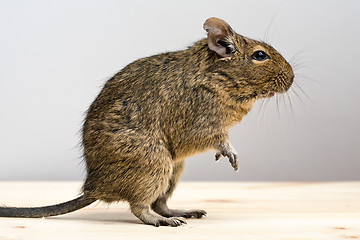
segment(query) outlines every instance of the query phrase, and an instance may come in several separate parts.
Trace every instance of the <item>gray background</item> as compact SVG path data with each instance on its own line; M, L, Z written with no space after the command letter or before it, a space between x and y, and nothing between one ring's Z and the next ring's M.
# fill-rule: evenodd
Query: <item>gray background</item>
M307 181L330 180L360 180L360 94L359 64L360 58L359 1L153 1L95 1L85 0L43 1L0 0L0 180L80 180L84 178L84 166L81 162L81 150L78 145L84 113L107 79L127 64L139 58L163 52L182 49L206 35L201 25L208 17L217 16L224 19L239 33L255 39L266 40L296 66L296 83L287 96L279 96L268 101L259 101L241 123L231 130L231 141L239 153L240 171L235 173L226 159L214 163L214 150L187 159L183 180L296 180Z

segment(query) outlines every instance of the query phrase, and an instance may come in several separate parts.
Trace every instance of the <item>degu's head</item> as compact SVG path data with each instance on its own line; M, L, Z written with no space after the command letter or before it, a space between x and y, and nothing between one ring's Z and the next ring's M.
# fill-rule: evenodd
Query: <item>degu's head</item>
M238 34L223 20L213 17L206 20L203 27L208 32L207 40L209 49L215 52L218 56L218 60L213 63L208 69L209 73L213 74L213 77L224 78L224 84L230 84L228 89L235 95L242 99L255 99L273 96L276 93L282 93L287 91L293 83L294 75L292 68L288 62L271 46L263 42L247 38ZM225 78L233 80L230 83Z

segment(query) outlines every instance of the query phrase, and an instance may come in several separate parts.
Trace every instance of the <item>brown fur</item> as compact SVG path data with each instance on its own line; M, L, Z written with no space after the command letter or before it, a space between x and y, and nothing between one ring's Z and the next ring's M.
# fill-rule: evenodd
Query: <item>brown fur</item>
M157 226L162 225L178 226L185 222L177 217L202 217L206 212L202 210L171 210L167 208L166 201L173 191L183 169L183 162L185 157L210 149L218 150L217 159L222 155L228 157L233 167L237 169L237 156L228 139L228 129L240 121L250 110L256 99L272 96L274 93L286 91L292 83L294 75L291 67L275 49L265 43L247 38L235 33L227 23L219 19L211 18L203 25L208 32L208 38L200 40L186 50L161 54L137 60L120 71L107 82L98 96L89 108L83 128L83 142L87 171L87 177L83 189L84 195L90 198L107 202L128 201L133 213L145 223ZM252 58L252 54L259 50L266 52L270 58L263 61L257 61ZM150 212L150 207L156 212L160 215Z
M232 57L222 58L209 48L207 39L200 40L186 50L166 53L141 59L130 64L108 81L101 92L88 111L83 131L84 150L88 173L84 188L85 194L107 202L125 200L129 202L133 210L138 206L149 206L159 199L166 199L168 192L173 190L179 176L176 166L186 157L211 148L216 148L228 139L228 128L240 121L250 109L255 99L269 96L274 93L287 90L292 80L293 74L290 66L276 50L264 43L246 38L232 32L232 37L238 50ZM260 49L266 51L271 58L264 64L255 63L249 58L254 51ZM283 77L284 81L277 79Z

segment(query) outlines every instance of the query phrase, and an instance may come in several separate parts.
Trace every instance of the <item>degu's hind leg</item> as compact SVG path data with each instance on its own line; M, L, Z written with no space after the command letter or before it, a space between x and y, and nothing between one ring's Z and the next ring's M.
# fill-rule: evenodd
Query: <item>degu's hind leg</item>
M151 167L147 166L138 166L138 168L145 168L143 169L129 168L128 171L134 171L130 175L137 176L133 181L133 186L129 186L129 190L131 188L131 195L128 200L133 214L146 224L157 226L171 226L175 227L187 223L180 218L176 217L167 218L151 211L150 206L157 198L165 193L168 188L169 180L171 178L173 171L173 161L169 158L163 158L156 161L151 161Z
M177 161L174 166L173 171L172 177L170 178L168 190L163 195L159 196L156 200L151 206L154 211L159 214L165 217L179 217L192 218L190 217L200 218L206 215L206 211L202 210L196 210L198 209L191 210L169 209L166 203L168 199L172 194L174 190L182 172L183 172L184 166L184 160L180 160L182 161Z

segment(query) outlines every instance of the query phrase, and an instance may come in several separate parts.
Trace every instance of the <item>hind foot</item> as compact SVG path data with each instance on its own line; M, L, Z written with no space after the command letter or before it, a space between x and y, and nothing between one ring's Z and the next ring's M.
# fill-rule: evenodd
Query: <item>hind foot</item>
M207 214L206 211L202 210L188 210L172 209L168 209L168 212L161 214L162 216L169 217L176 217L193 218L191 217L197 218L201 218Z
M143 222L146 224L156 226L156 227L163 226L169 226L176 227L186 223L185 221L179 218L175 217L169 217L171 218L164 217L154 213L149 212L149 207L139 206L131 206L131 210L134 214L137 217Z
M176 217L193 218L191 217L197 218L201 218L207 214L206 211L202 210L187 210L173 209L169 209L164 198L160 198L152 204L152 209L157 213L165 217Z

